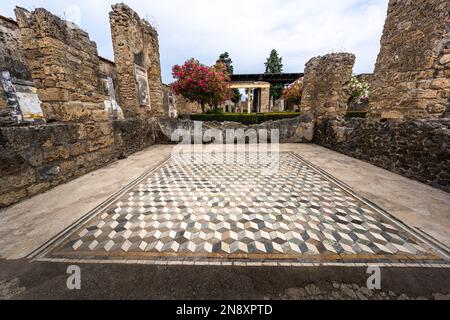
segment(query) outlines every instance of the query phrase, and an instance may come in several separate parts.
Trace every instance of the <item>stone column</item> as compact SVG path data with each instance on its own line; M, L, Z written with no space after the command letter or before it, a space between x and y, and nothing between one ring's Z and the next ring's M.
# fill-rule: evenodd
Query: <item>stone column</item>
M381 49L376 64L370 100L370 108L369 117L386 119L393 118L441 118L449 105L450 89L450 2L446 0L416 0L412 1L400 0L390 0L387 17L381 42Z
M261 112L269 112L270 110L270 88L262 88L261 91Z
M333 53L311 59L306 65L305 69L303 97L301 104L301 110L306 113L310 113L318 120L328 117L338 116L342 116L346 114L350 94L347 88L347 84L351 79L353 67L355 62L355 55L348 53Z
M248 114L252 113L253 103L253 90L255 89L249 89L251 88L247 89L248 91L247 110L248 108L247 112Z

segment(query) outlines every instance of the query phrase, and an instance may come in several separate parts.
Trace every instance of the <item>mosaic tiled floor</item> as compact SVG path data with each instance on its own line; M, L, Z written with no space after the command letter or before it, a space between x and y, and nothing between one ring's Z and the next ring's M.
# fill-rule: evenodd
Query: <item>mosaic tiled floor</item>
M441 260L427 242L374 206L354 194L345 186L311 165L293 153L278 153L279 166L270 168L268 161L257 161L258 154L254 153L235 154L234 160L223 163L217 160L218 155L201 155L203 162L185 164L169 159L105 205L90 216L84 224L78 226L57 242L46 253L46 258L125 259L134 260L151 259L194 260L203 259L215 261L228 259L315 261L434 261Z

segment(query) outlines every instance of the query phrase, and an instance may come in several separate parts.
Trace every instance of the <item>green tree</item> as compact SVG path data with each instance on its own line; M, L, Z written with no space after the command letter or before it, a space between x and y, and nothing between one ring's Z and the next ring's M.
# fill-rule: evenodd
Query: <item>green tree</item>
M219 56L219 58L216 63L224 63L227 67L227 72L230 74L228 75L233 75L234 71L233 63L228 52L225 52Z
M265 64L266 70L265 69L265 74L278 74L283 72L283 67L282 58L275 49L273 49L270 54L270 55ZM274 84L276 85L271 85L270 92L270 97L274 100L276 100L282 97L284 88L283 85L279 84Z
M278 74L283 72L283 67L282 58L275 49L273 49L270 54L270 55L265 64L266 69L265 72L267 74Z
M228 72L230 76L233 75L234 71L233 63L231 58L228 52L223 52L219 57L216 63L222 63L226 65L227 72ZM239 91L238 89L232 89L233 94L232 95L231 101L235 104L237 104L241 99L242 95Z
M242 95L239 90L240 89L234 89L232 90L233 92L232 96L231 101L235 104L239 103L241 101Z

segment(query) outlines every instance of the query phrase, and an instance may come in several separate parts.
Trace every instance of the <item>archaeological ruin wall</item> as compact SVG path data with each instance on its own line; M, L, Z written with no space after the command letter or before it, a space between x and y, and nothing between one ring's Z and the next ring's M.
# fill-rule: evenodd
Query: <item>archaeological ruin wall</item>
M27 62L19 40L20 36L20 28L14 20L0 16L0 125L9 125L17 123L26 123L43 122L43 115L41 107Z
M330 112L317 112L317 118L326 113L326 121L317 121L313 142L339 152L371 163L378 166L441 189L450 192L450 148L450 119L445 111L449 110L450 88L450 2L443 0L391 0L374 75L363 80L370 81L371 93L369 100L368 119L344 119L342 112L335 112L336 107L332 107ZM337 106L335 99L328 97L323 98L324 92L311 90L311 83L321 83L327 76L323 73L332 73L332 69L321 68L319 72L313 59L306 71L314 77L305 84L306 93L303 102L307 106L318 108L322 105ZM331 86L332 90L340 88Z
M138 115L144 115L148 117L162 115L164 112L162 104L163 93L162 88L158 35L156 30L146 21L142 19L130 8L123 4L118 4L113 6L110 15L110 21L116 67L118 78L120 100L120 104L124 106L124 112L127 117L134 117Z
M333 116L346 115L350 94L346 87L352 76L353 67L355 62L355 55L347 53L333 53L323 56L315 57L308 62L305 67L305 74L303 82L303 93L301 105L301 110L306 113L312 113L318 121Z
M389 0L388 16L381 41L381 50L377 60L372 88L373 90L370 100L370 117L377 119L393 119L442 118L446 109L450 107L450 2L446 0Z
M96 44L90 39L88 34L77 26L65 21L43 9L37 9L31 12L21 8L15 8L17 21L5 18L0 18L0 69L2 75L0 88L0 207L10 205L110 163L158 142L167 142L158 125L158 117L165 116L162 107L161 82L157 34L153 31L148 33L149 29L142 29L143 33L135 33L135 42L148 43L150 37L152 50L148 50L143 65L147 67L147 83L149 87L149 108L139 106L144 112L128 112L137 106L121 96L120 83L126 83L126 79L113 62L98 56ZM135 101L139 101L139 90L133 94ZM137 16L128 8L127 12L137 20ZM126 62L134 62L135 56L130 56Z
M120 98L118 94L118 80L115 63L103 57L99 57L100 65L100 78L102 85L104 100L105 109L108 113L111 119L124 119L124 115L121 107L119 103Z
M88 34L75 25L63 20L44 9L37 9L32 12L17 7L15 11L21 34L21 43L42 103L42 107L46 121L107 121L109 117L104 108L99 71L99 59L96 44L90 40Z
M320 124L316 129L314 142L333 150L361 160L366 161L380 167L407 177L427 184L445 191L450 192L450 152L448 147L450 143L450 119L439 119L394 120L380 121L368 119L352 119L334 118Z

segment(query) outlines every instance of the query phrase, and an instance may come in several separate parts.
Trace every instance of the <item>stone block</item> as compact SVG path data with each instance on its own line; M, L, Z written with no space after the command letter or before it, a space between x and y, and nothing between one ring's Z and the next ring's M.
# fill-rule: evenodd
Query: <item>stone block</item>
M46 102L64 102L69 101L70 97L69 92L66 90L61 89L57 88L47 88L43 89L39 89L38 92L41 101Z

